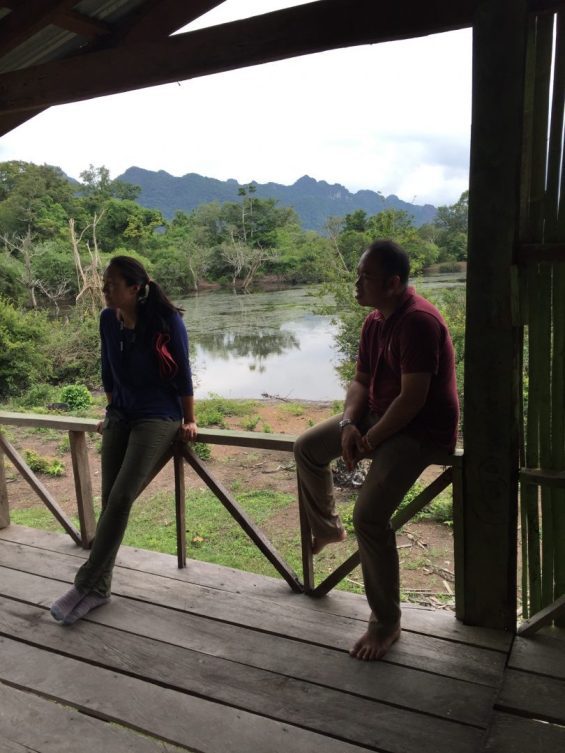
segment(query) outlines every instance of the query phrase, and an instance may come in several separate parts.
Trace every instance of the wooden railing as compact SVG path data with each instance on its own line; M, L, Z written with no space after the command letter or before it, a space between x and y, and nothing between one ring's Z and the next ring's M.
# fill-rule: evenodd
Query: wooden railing
M303 575L301 580L247 514L234 497L213 474L188 444L176 442L161 460L152 478L172 459L174 465L177 559L179 568L186 566L185 509L185 462L196 472L267 559L295 592L305 592L313 596L324 596L360 563L357 551L316 587L311 545L312 535L302 504L299 498L300 527ZM7 457L75 542L88 549L94 537L96 524L85 434L96 430L97 420L55 415L23 414L0 411L0 424L21 427L50 428L68 432L69 437L80 531L76 529L56 501L0 430L0 528L7 527L10 521L8 495L4 471L3 456ZM454 556L455 566L455 596L462 604L462 534L462 452L452 455L439 452L432 464L445 467L440 475L405 507L393 517L392 524L395 531L410 520L448 486L453 485ZM200 428L198 440L205 443L277 451L292 452L295 438L291 435L234 431Z

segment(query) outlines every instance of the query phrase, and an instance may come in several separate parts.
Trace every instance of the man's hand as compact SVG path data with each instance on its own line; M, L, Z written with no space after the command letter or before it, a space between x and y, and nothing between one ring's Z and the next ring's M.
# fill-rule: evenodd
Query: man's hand
M343 429L341 434L342 456L349 471L353 471L357 463L365 451L363 446L362 435L354 424L350 424Z

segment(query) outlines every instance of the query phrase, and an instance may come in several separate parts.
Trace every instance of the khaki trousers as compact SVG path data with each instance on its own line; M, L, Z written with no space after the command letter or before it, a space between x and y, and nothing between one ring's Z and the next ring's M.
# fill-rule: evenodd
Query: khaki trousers
M399 432L381 444L371 456L372 462L366 478L358 494L353 516L353 521L358 543L366 595L371 611L371 621L390 625L400 622L400 608L399 563L394 532L390 524L391 517L402 501L406 493L430 462L437 446ZM340 416L336 416L308 430L296 440L294 450L297 466L300 496L314 537L333 538L343 529L336 510L332 475L329 462L341 455L341 433L339 427ZM376 417L369 414L359 427L363 434L378 421Z

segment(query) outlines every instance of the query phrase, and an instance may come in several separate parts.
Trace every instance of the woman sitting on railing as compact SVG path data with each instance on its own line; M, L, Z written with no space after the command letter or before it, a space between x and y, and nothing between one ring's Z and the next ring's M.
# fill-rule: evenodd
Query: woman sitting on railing
M150 279L142 265L135 258L118 256L112 259L104 274L103 291L107 305L100 317L102 379L108 402L105 419L99 423L98 430L102 435L102 509L89 558L78 571L73 588L52 604L51 615L66 626L83 617L91 610L108 602L110 598L112 573L116 556L126 529L131 506L159 465L174 439L195 440L198 432L194 416L193 388L188 355L188 336L179 310L168 298L158 284Z

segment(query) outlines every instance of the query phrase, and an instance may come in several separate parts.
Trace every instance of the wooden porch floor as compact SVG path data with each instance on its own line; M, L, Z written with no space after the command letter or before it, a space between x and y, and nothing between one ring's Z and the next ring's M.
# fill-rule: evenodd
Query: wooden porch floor
M363 598L338 591L320 600L292 594L284 582L190 560L187 570L177 570L175 557L123 547L116 570L113 601L71 628L63 628L49 617L48 605L67 587L85 554L64 536L13 526L0 531L0 752L5 753L101 753L159 753L183 750L213 753L359 753L366 750L396 753L551 753L565 748L565 690L565 642L562 631L550 631L531 639L512 639L506 634L462 626L448 613L406 607L402 638L383 662L366 664L348 658L347 649L362 630L368 612Z

